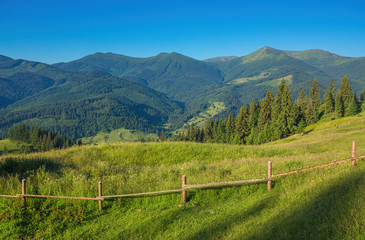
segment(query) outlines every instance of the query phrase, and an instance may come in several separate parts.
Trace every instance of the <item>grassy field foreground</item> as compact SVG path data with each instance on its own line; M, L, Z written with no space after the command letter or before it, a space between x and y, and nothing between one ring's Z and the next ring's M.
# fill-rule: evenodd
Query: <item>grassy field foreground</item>
M98 239L365 239L365 160L358 160L356 168L352 168L350 162L275 178L272 191L268 193L265 183L219 188L188 191L188 203L181 205L181 193L147 197L118 199L103 202L103 211L99 212L97 202L42 199L27 199L28 208L21 208L21 200L0 198L0 239L21 238ZM21 194L21 179L26 178L28 183L27 192L35 194L95 197L97 193L97 181L103 181L103 195L141 192L181 188L181 175L187 175L188 184L267 177L267 161L273 161L273 174L351 157L351 141L357 141L357 155L365 155L365 115L322 123L308 128L311 132L260 146L242 146L170 142L172 143L138 143L76 147L65 150L23 155L6 155L0 157L0 194Z

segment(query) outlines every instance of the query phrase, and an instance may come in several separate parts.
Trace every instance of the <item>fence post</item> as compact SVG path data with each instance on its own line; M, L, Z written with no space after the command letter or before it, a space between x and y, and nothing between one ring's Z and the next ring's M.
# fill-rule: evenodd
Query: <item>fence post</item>
M101 197L102 195L102 182L98 182L98 196ZM99 209L101 212L102 208L102 200L99 200Z
M269 161L268 164L268 178L271 178L272 176L272 161ZM272 182L273 181L269 180L268 179L267 188L269 192L271 190L271 186Z
M182 203L186 203L186 192L185 188L186 182L186 177L184 174L182 177L182 190L183 188L182 193Z
M26 181L24 178L22 181L22 195L25 195L26 193ZM22 204L25 208L26 204L26 197L23 196L22 199Z
M356 163L356 158L355 160L356 156L356 141L353 141L352 144L352 159L353 157L352 162L352 166L355 167Z

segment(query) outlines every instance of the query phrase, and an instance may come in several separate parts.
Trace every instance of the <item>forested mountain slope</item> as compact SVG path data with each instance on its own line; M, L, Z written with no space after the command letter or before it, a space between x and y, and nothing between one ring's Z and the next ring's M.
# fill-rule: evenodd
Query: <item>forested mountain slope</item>
M130 129L137 129L145 131L154 131L167 122L170 116L181 114L182 108L179 104L171 100L163 94L137 83L112 76L102 71L82 72L68 72L49 65L21 60L4 60L0 71L0 75L7 78L0 78L2 99L3 106L8 105L6 109L1 110L0 127L1 136L5 136L9 127L13 124L24 121L29 125L35 125L45 127L77 138L96 134L100 131L109 131L123 127Z

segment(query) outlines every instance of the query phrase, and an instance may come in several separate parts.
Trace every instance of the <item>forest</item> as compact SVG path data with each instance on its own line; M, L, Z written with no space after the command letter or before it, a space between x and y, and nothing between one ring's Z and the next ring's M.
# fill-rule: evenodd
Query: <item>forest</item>
M242 144L259 144L287 137L293 134L300 133L304 133L304 128L309 125L317 122L322 118L326 116L332 116L333 119L348 116L356 115L364 109L365 90L361 92L360 98L353 91L346 74L342 80L341 85L337 92L333 78L321 99L321 96L317 78L314 79L308 97L302 89L297 99L293 102L289 87L283 78L278 88L276 96L274 98L272 91L268 90L264 99L256 102L253 98L249 106L243 105L240 109L238 116L234 118L232 111L227 118L219 119L211 119L207 120L204 127L200 128L196 126L189 126L185 132L181 133L174 140L181 141L206 142L219 143Z
M9 130L8 136L10 140L18 141L23 143L20 147L21 152L28 153L36 151L48 151L52 149L61 149L70 147L76 144L80 146L82 145L82 141L80 140L76 142L72 138L68 138L61 135L56 132L49 131L38 127L33 127L29 129L25 124L18 124L12 126Z

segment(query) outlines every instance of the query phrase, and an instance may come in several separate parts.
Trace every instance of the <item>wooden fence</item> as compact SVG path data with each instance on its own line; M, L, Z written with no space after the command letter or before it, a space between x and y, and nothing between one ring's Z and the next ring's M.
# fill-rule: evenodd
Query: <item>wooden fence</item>
M195 184L187 185L186 175L182 176L182 188L180 189L167 190L151 192L137 193L103 196L102 193L102 182L98 182L98 196L94 198L88 197L81 197L59 196L35 195L26 193L26 181L24 178L22 181L22 194L12 195L0 195L0 197L13 198L18 198L22 199L23 206L26 206L26 198L45 198L64 199L81 200L98 201L99 205L99 210L103 209L102 208L102 202L107 198L137 197L142 196L160 194L173 193L178 192L182 192L182 202L186 204L186 196L187 190L192 189L200 189L205 188L238 185L249 183L254 183L267 182L267 188L269 192L272 186L272 182L273 178L285 175L292 174L304 171L322 167L345 162L352 161L352 166L355 167L356 165L356 159L360 159L365 158L365 155L359 156L356 157L356 143L354 140L352 143L352 157L350 158L322 164L305 168L277 174L272 175L272 163L270 160L268 163L268 174L267 178L254 179L242 180L223 182L209 183L199 184Z

